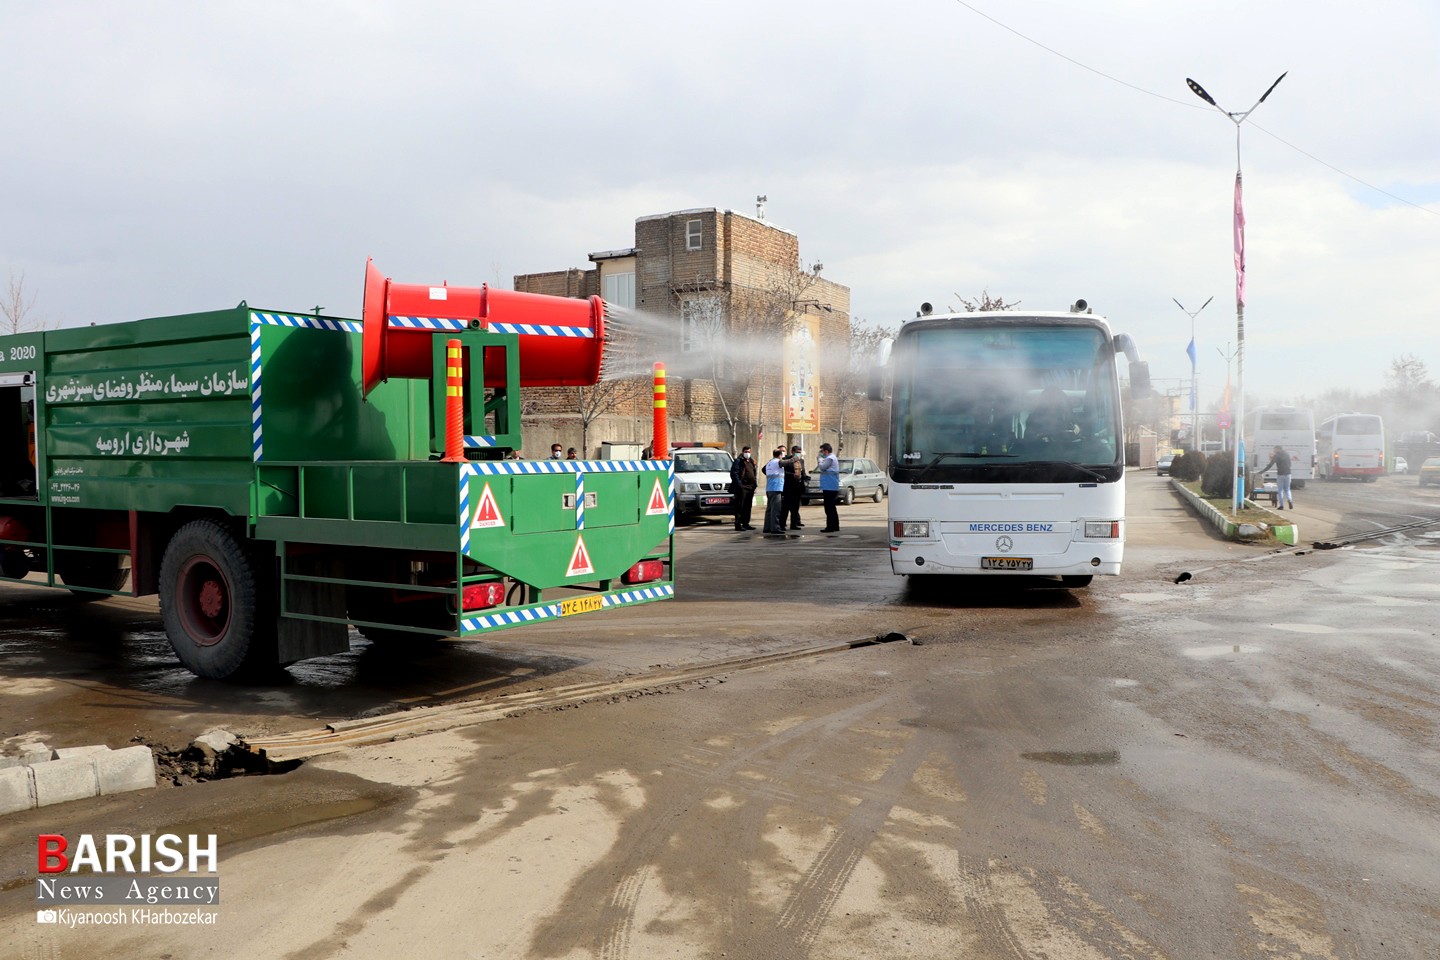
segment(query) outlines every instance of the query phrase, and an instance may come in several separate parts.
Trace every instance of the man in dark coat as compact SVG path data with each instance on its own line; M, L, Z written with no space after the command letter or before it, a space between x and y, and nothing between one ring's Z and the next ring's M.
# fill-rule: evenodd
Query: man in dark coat
M801 446L796 445L791 447L791 455L784 482L782 519L788 519L789 528L793 530L802 528L799 509L801 501L808 479L803 452Z
M750 447L746 445L732 463L731 472L731 489L734 499L736 531L754 530L751 521L753 501L757 487L757 467Z

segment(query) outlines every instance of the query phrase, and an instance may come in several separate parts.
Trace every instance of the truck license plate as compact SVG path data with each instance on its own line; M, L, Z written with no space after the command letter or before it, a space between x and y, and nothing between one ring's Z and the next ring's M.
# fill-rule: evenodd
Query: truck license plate
M1021 557L981 557L981 569L1020 571L1033 571L1033 559Z
M603 599L598 596L591 597L578 597L561 600L561 616L567 616L598 611L604 608Z
M731 501L729 497L716 496L712 497L705 497L703 503L707 506L717 506L729 504Z

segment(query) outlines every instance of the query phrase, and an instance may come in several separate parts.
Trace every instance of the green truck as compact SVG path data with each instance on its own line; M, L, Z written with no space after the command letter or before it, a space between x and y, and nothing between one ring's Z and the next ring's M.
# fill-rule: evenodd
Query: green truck
M394 286L369 266L363 321L248 307L0 337L0 579L65 588L83 598L157 595L165 629L180 662L200 676L224 679L349 649L351 625L373 642L399 646L447 636L461 637L668 598L674 594L674 484L670 460L527 461L518 458L521 389L599 377L604 304L482 289ZM446 455L447 428L464 439L463 453ZM447 372L463 399L447 413ZM547 374L546 357L561 367L583 367ZM447 360L447 347L459 343L461 360Z

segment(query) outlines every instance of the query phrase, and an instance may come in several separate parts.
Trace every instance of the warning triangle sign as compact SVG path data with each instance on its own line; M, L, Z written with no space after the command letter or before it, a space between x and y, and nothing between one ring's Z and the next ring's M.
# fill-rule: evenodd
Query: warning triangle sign
M669 510L666 496L658 477L655 482L645 515L668 515Z
M499 510L490 486L487 481L475 509L475 513L471 524L471 528L493 528L506 526L505 521Z
M567 578L582 575L593 575L595 571L592 565L586 548L583 541L583 536L577 534L577 542L566 572Z

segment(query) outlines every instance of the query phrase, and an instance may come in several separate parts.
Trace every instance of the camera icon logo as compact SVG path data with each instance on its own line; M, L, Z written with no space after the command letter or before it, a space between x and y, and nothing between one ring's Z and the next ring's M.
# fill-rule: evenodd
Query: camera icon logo
M36 920L38 923L51 924L58 922L58 914L56 909L40 909L36 911Z

